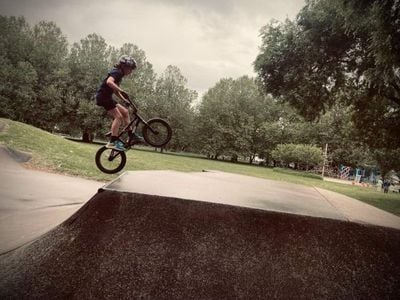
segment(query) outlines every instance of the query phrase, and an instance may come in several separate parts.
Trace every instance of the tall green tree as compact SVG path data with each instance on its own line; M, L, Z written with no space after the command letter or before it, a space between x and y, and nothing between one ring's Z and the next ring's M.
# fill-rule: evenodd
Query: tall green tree
M295 144L278 144L276 149L272 151L272 155L274 159L287 168L292 162L297 170L299 168L307 170L311 167L321 164L323 160L322 149L313 145Z
M152 109L148 107L148 103L151 102L151 99L154 95L156 80L156 73L154 72L152 64L147 60L145 52L137 46L130 43L126 43L118 50L114 49L112 56L112 61L117 62L119 57L123 55L130 55L137 61L137 68L133 74L123 80L122 87L125 90L134 98L140 107L140 110L147 116Z
M82 132L82 137L84 141L89 141L93 139L95 133L99 133L104 130L105 120L104 113L101 108L96 106L94 99L96 90L102 79L104 79L109 69L111 49L102 37L96 34L90 34L79 42L73 44L67 61L69 70L68 89L68 96L65 102L65 109L66 113L63 125L65 129Z
M0 74L2 79L0 85L0 98L1 102L0 111L0 116L28 123L32 120L32 114L35 109L35 88L37 84L38 77L35 69L29 59L32 48L31 29L29 25L23 17L10 17L0 16Z
M1 66L0 71L0 75L2 79L0 86L0 100L1 104L0 109L0 116L8 118L22 122L29 123L32 121L32 116L35 112L37 108L35 102L35 88L38 81L38 77L36 71L30 63L25 61L21 61L15 64L13 64L8 60L3 57L0 57L0 62Z
M192 137L192 121L194 117L194 111L191 105L193 101L197 98L197 92L188 88L187 87L187 80L183 75L178 67L170 65L166 69L158 78L156 82L154 96L147 100L147 112L152 117L156 117L156 116L164 118L170 123L173 131L173 137L168 146L169 147L175 150L184 150L190 148Z
M273 101L270 97L266 97L261 94L255 80L246 76L236 79L222 79L205 94L199 107L198 122L198 133L199 139L198 143L204 153L217 158L221 155L226 155L231 156L234 160L239 156L249 157L251 161L256 155L264 151L268 146L266 143L271 128L267 126L266 122L277 117L277 113L273 108Z
M315 120L335 103L341 103L352 106L352 121L355 129L352 133L352 139L361 145L366 143L368 149L389 155L395 153L400 147L400 41L399 23L400 5L397 0L373 0L365 1L341 0L337 1L316 0L308 1L294 22L287 20L283 23L271 23L262 29L263 45L255 63L255 68L266 92L290 104L309 120ZM387 157L389 162L393 157Z
M40 22L32 28L27 24L24 18L6 17L0 16L0 55L3 83L0 87L0 96L3 104L0 113L3 116L31 124L46 130L53 130L63 113L62 108L63 86L65 70L64 62L68 51L66 39L59 28L52 22Z
M29 55L29 59L37 74L38 80L35 90L36 95L35 100L34 110L32 111L30 123L43 129L52 130L63 116L63 99L64 93L63 89L66 78L65 66L65 62L68 52L68 43L60 28L57 27L55 23L42 21L33 27L31 35L32 35L33 47Z
M399 33L398 29L399 9L399 2L395 0L377 1L358 1L342 0L338 1L317 0L308 2L293 22L288 20L283 23L271 23L262 29L263 45L255 63L255 68L266 92L291 104L304 116L311 120L316 118L334 103L341 101L354 106L353 119L357 132L357 136L371 147L383 147L394 150L400 147L400 86Z
M28 59L32 48L31 29L29 25L26 21L24 17L9 17L0 15L0 56L8 60L9 63L14 66L19 62L29 61Z

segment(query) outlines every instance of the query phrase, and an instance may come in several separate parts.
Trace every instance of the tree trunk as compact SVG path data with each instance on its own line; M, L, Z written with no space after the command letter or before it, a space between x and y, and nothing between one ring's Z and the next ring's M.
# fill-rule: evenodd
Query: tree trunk
M89 132L85 131L84 131L82 135L82 141L88 143L94 142L93 141L93 134Z
M231 162L236 163L238 162L238 157L235 153L235 155L232 155L231 160Z

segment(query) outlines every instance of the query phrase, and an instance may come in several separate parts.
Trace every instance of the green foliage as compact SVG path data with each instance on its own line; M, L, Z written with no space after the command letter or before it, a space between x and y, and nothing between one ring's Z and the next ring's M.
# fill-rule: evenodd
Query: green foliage
M271 98L262 96L254 79L244 76L236 80L230 79L222 79L212 88L206 93L199 107L199 113L197 121L199 139L198 143L203 152L211 156L217 157L221 155L227 155L234 158L240 155L252 158L257 154L267 150L266 141L268 126L266 122L274 118L273 109L274 104Z
M281 144L277 145L276 149L272 151L272 156L274 160L278 161L282 165L287 167L291 164L294 163L296 168L304 168L308 171L309 167L322 164L323 158L322 149L312 145L292 144Z
M309 1L298 15L295 21L287 21L283 23L272 23L262 28L263 45L255 63L255 68L266 93L270 93L295 107L306 118L313 121L336 103L353 104L352 117L356 130L352 134L361 142L366 143L373 148L381 148L396 149L400 147L400 35L398 28L400 5L397 0L372 0L368 1L344 0L336 1L317 0Z
M323 146L329 144L329 160L333 165L344 164L352 166L371 165L377 160L386 171L385 161L395 165L399 138L399 110L396 102L399 71L398 56L398 32L392 30L398 15L398 7L388 0L380 6L372 0L360 5L355 1L335 1L309 1L296 20L269 24L262 29L263 45L255 66L259 74L258 80L244 76L237 79L222 79L213 87L209 89L196 109L191 106L197 96L196 92L187 88L187 80L177 66L168 66L160 76L156 74L144 51L132 43L126 43L118 49L108 45L100 35L92 34L69 46L60 29L52 22L41 22L32 27L22 18L0 16L0 73L2 80L0 87L0 116L29 123L46 130L80 135L89 140L108 131L111 120L105 117L105 111L94 104L94 92L121 54L133 55L138 63L138 69L123 80L122 87L138 102L141 112L146 118L163 117L169 121L173 129L173 139L168 146L170 150L201 152L213 157L229 156L234 160L245 157L250 162L257 156L272 162L272 151L280 144L306 144ZM260 85L267 91L267 96L261 93Z
M148 118L160 116L169 120L174 130L174 139L169 146L173 149L183 150L193 144L194 129L192 125L195 114L190 104L197 98L196 92L186 88L187 81L176 66L169 66L161 76L157 77L151 64L147 61L145 52L133 43L126 43L119 49L109 46L102 37L94 33L76 42L68 50L68 43L61 31L53 22L40 22L32 27L22 18L0 16L0 73L3 79L0 89L0 98L2 102L0 109L0 116L6 117L25 122L49 131L55 130L75 135L81 133L84 138L90 140L96 135L101 136L110 124L110 119L104 117L104 111L94 104L95 91L122 54L132 55L138 63L138 67L132 75L123 79L122 86L138 103L143 115Z
M57 71L61 68L68 53L68 44L66 38L62 33L60 28L57 27L55 23L41 21L33 27L30 34L32 39L32 51L29 56L29 60L37 71L38 75L42 82L43 86L50 84L56 80L59 79Z
M63 128L68 128L68 131L81 130L84 139L92 140L95 133L100 134L104 130L104 117L100 109L97 109L94 103L94 98L95 92L101 81L106 75L110 65L109 60L111 49L102 37L95 34L89 34L86 38L81 40L80 43L74 43L67 59L67 68L69 86L67 87L68 91L68 98L65 102L65 109L67 113L63 119Z
M0 97L2 105L0 107L0 116L10 118L24 122L28 122L32 120L32 116L36 110L35 95L34 89L38 80L36 71L29 62L23 61L18 62L14 65L7 59L0 57L1 68L0 69L0 75L2 79L2 83L0 86Z
M9 61L7 62L13 66L17 66L18 62L27 61L32 50L32 42L30 34L30 26L23 17L8 17L0 15L0 56Z
M391 170L400 170L400 149L398 149L394 150L381 148L382 149L376 149L373 154L373 155L377 162L380 167L381 175L382 177L386 178Z
M35 125L48 130L52 129L62 114L62 92L57 87L65 78L61 76L59 70L63 68L64 59L67 52L67 42L61 31L54 23L41 22L32 28L25 22L24 18L6 17L0 16L0 47L1 73L4 85L0 86L0 96L4 104L0 111L0 115L8 117Z
M148 112L150 116L159 116L169 121L173 131L173 138L167 147L180 151L189 150L193 140L193 131L192 127L194 115L194 111L190 104L197 98L197 92L186 87L187 83L187 79L182 74L178 67L170 65L166 69L157 80L155 84L155 90L152 98L147 101Z
M111 56L111 61L115 63L121 55L129 55L135 58L138 66L132 75L123 79L122 88L135 98L140 106L140 110L151 116L154 113L150 110L154 109L147 104L153 99L156 79L156 74L151 63L147 61L145 52L137 46L130 43L126 43L119 49L113 49Z

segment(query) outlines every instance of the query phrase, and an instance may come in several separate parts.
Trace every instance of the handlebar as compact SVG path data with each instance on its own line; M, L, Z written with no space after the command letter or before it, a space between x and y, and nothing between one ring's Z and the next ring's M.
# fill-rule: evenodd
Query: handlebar
M124 92L119 91L115 93L120 99L124 101L124 103L131 107L137 111L138 109L137 105L131 100L128 94Z

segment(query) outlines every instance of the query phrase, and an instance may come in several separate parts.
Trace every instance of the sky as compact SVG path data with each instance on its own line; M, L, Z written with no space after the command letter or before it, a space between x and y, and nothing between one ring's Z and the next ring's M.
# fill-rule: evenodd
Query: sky
M71 44L85 38L88 34L95 33L103 37L110 46L120 47L125 43L133 43L146 52L147 61L152 64L156 74L161 74L169 64L177 66L188 81L187 86L202 95L222 78L237 78L244 75L255 76L253 65L261 45L260 29L274 19L282 21L286 18L293 19L306 2L302 0L185 0L36 0L0 0L0 15L24 16L32 26L42 20L55 22Z

